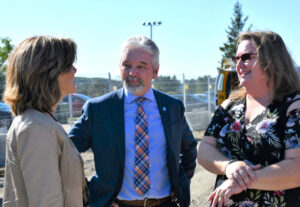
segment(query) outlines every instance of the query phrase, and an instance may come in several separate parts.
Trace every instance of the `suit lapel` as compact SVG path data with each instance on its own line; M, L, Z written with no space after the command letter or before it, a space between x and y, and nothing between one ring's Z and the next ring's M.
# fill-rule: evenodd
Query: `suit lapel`
M113 127L113 141L117 143L114 144L117 146L117 150L118 156L120 160L120 163L122 167L121 169L125 169L125 134L124 115L124 94L123 89L118 89L113 98L111 109L112 113L112 118L113 122L111 127Z
M158 107L161 117L163 125L165 131L165 135L168 140L168 138L169 136L167 131L168 126L167 117L167 103L165 101L164 97L157 91L153 89L154 95L155 96Z
M167 163L169 175L170 180L172 185L176 184L177 182L177 176L178 178L176 167L176 154L173 146L174 144L171 140L170 129L171 131L170 124L170 120L168 120L168 114L173 112L168 111L171 109L168 106L172 103L169 103L163 94L158 91L154 90L153 90L159 110L165 134L166 141L167 159Z
M170 163L172 163L173 156L174 154L174 150L172 147L172 145L170 137L170 130L168 118L168 113L170 113L169 108L168 109L169 104L163 94L156 90L153 90L161 117L162 122L165 134L166 141L167 145L167 159L169 170L170 168Z

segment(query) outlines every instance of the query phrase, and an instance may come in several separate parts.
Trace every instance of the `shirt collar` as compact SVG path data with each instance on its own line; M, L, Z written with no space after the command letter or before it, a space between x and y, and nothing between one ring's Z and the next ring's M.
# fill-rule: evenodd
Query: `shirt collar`
M124 87L124 93L125 99L125 103L131 103L135 101L137 97L140 97L136 95L135 95L130 92ZM155 100L155 99L152 87L143 95L141 96L146 98L146 100L151 101Z

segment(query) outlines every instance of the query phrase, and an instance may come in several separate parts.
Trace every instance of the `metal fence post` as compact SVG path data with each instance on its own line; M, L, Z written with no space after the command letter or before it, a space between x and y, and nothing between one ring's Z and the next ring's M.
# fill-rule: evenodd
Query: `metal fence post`
M185 86L186 88L185 83L185 77L184 72L182 78L183 76L183 102L185 109L186 107L186 91Z
M210 89L211 86L210 81L210 75L208 75L208 117L210 120L211 112L211 104Z
M70 125L74 124L73 123L73 117L72 102L72 96L70 93L68 96L69 107L70 121Z
M108 82L109 92L113 91L112 85L111 76L110 72L108 72Z
M4 128L0 128L0 167L6 166L5 165L5 159L6 143L6 138L7 130Z

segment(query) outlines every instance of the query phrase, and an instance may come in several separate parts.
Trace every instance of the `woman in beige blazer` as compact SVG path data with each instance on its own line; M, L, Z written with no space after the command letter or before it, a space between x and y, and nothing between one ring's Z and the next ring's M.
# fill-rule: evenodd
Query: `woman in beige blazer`
M34 207L82 207L86 201L83 191L86 187L83 170L83 163L80 155L67 136L62 126L58 123L53 115L60 100L65 96L76 91L73 80L76 69L73 65L76 55L76 44L70 39L57 38L46 36L32 37L25 40L16 47L10 56L6 74L6 86L4 96L5 102L10 105L15 117L7 135L5 172L3 206L6 207Z

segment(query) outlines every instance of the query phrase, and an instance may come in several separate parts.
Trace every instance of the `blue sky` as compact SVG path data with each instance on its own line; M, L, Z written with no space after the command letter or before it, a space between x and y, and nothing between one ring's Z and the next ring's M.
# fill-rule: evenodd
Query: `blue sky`
M78 69L77 76L100 77L106 77L109 71L113 78L119 75L118 67L120 54L120 47L123 41L133 35L141 35L150 36L150 26L142 26L141 21L162 21L162 25L153 27L153 39L157 44L160 50L160 75L175 75L179 76L184 73L186 77L191 78L206 75L216 76L221 54L219 47L227 40L225 31L230 24L230 20L236 0L153 0L149 1L139 0L51 0L1 0L1 10L0 14L1 24L0 37L9 37L14 45L26 38L33 35L46 35L70 37L78 44L78 57L75 65ZM300 0L239 0L242 5L243 14L249 16L245 30L251 24L253 24L252 30L272 30L280 34L284 40L296 64L300 66L300 18L299 14Z

